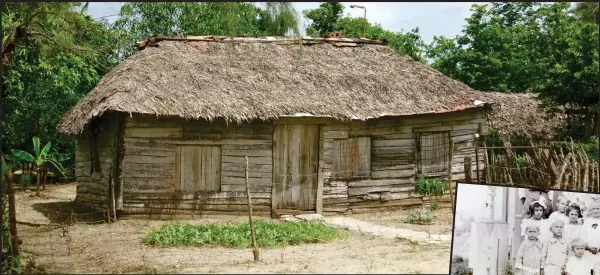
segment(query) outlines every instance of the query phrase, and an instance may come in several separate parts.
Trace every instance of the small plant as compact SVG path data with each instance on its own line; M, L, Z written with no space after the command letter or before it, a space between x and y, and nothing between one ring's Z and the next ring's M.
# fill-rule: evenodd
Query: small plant
M20 150L11 150L13 156L23 161L31 163L35 166L36 176L36 196L39 196L39 190L41 171L42 166L48 163L52 164L64 177L65 175L65 170L60 163L70 158L66 155L56 154L50 154L51 143L49 141L40 151L40 141L39 137L33 137L34 153L33 155L27 152Z
M219 246L239 248L247 248L251 247L250 229L248 221L244 223L215 223L200 225L195 225L180 223L168 224L161 227L150 230L144 240L146 244L166 247L185 246ZM326 226L321 222L280 223L272 221L267 221L257 220L255 224L257 244L261 247L281 247L306 243L322 243L338 239L345 238L348 234L344 231Z
M413 224L417 223L420 224L428 224L435 223L436 219L435 212L439 207L437 203L433 199L439 198L446 194L449 186L447 182L437 179L425 179L423 175L419 175L418 181L415 186L415 192L421 195L431 197L432 201L430 209L426 209L424 203L421 208L411 211L407 220L408 223Z
M31 186L33 184L33 180L31 176L26 174L21 174L19 177L19 182L24 185L27 186Z

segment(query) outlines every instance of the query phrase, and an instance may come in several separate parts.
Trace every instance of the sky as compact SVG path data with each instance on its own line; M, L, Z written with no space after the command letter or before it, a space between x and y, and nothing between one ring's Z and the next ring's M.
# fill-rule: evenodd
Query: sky
M350 8L351 4L361 5L366 7L366 16L368 21L381 24L384 29L397 32L402 30L407 31L417 27L425 43L429 43L433 41L434 36L454 37L460 34L465 23L465 19L471 15L470 7L474 4L484 4L473 2L435 2L431 3L415 2L341 2L345 5L344 15L352 17L364 17L364 9L354 9ZM109 16L105 18L111 22L116 19L119 12L123 2L90 2L88 12L94 18ZM321 4L318 2L294 2L293 5L301 15L303 10L316 8ZM309 23L304 18L301 23L303 31Z

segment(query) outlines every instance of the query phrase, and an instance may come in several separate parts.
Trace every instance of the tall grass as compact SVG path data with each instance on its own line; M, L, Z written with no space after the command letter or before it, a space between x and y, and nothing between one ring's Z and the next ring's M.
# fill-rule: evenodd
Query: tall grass
M214 223L202 225L196 225L180 223L169 224L150 230L144 240L146 244L165 247L188 246L221 246L237 248L251 248L251 243L249 223L231 223ZM268 248L273 248L306 243L323 243L347 237L348 232L326 226L321 222L317 222L279 223L279 222L259 220L255 222L256 237L258 246Z

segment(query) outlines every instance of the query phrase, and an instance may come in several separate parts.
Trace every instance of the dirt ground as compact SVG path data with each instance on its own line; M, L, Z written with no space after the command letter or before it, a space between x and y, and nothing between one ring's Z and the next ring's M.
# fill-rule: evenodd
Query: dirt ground
M20 192L16 194L18 229L23 242L21 249L48 273L390 273L413 274L449 274L450 242L439 244L418 244L399 239L385 239L369 235L354 233L348 239L326 244L308 244L276 249L260 249L260 262L252 262L252 249L237 249L217 247L187 248L157 248L143 245L141 241L147 230L171 221L140 220L126 219L110 224L100 221L98 216L71 213L72 201L75 196L75 184L49 185L41 198L32 197L32 193ZM423 230L418 226L409 225L399 222L406 218L405 210L378 215L372 222L390 222L383 225L409 228L415 230ZM185 221L192 223L205 223L226 220L244 220L243 217L216 217L212 219ZM369 215L351 215L359 219L367 219ZM440 217L440 227L447 227ZM74 218L79 222L69 223Z
M451 208L442 208L435 212L436 218L437 218L434 224L429 225L413 224L406 223L406 221L410 210L380 212L376 214L370 213L349 215L351 217L376 224L393 227L418 231L427 232L433 234L439 234L450 235L452 234L453 220L453 213Z

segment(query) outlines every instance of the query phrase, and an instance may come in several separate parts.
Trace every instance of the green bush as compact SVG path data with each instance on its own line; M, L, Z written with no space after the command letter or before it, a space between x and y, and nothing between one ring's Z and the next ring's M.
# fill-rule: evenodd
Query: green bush
M151 229L144 240L146 244L165 247L188 246L221 246L239 248L251 248L251 239L249 223L229 223L214 223L202 225L196 225L180 223L168 224L155 229ZM347 232L326 226L321 222L314 222L282 223L271 221L265 221L259 220L254 222L256 233L256 239L259 247L282 247L290 245L296 245L304 243L322 243L347 237Z

